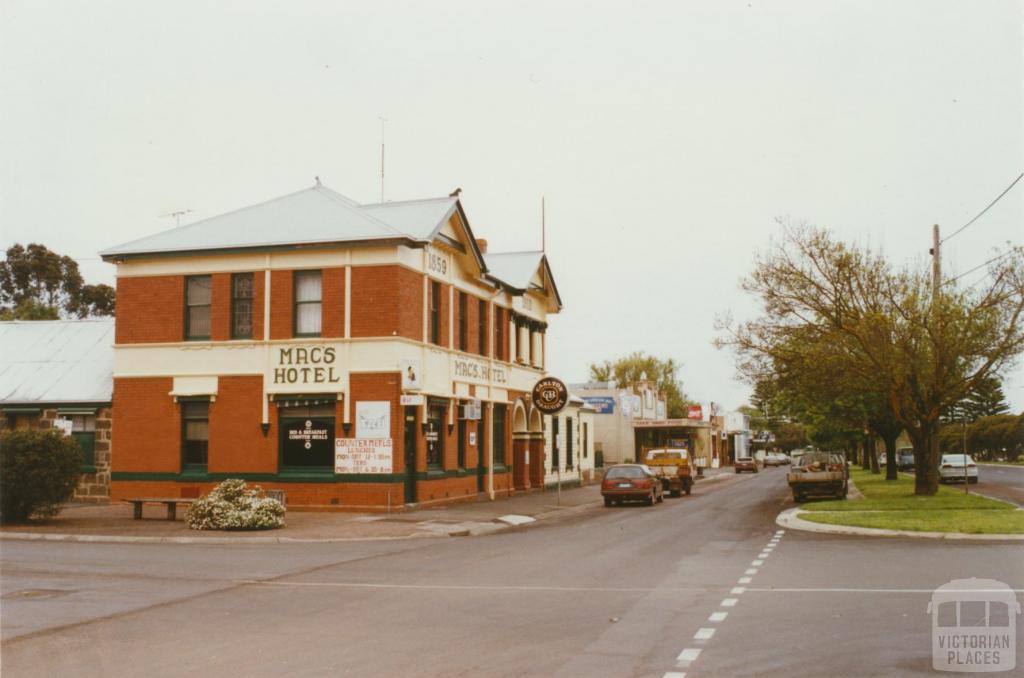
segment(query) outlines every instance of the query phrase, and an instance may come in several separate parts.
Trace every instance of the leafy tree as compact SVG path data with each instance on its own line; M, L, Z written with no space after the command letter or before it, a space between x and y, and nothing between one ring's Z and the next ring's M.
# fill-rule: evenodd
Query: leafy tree
M46 517L56 514L61 504L71 498L78 481L82 462L82 451L75 440L56 431L22 430L9 430L0 433L0 517L5 522L23 522L35 516Z
M0 320L8 321L13 320L58 320L60 316L56 307L43 304L31 298L22 300L15 308L0 308Z
M849 378L850 392L862 398L882 400L887 407L879 408L907 431L915 447L915 493L928 496L937 492L940 414L962 398L983 379L1011 364L1024 349L1024 253L1014 249L990 263L990 283L961 290L947 283L932 291L930 272L921 266L897 270L882 255L837 241L824 229L786 226L780 241L758 259L743 288L763 300L762 317L734 328L727 321L719 325L730 334L719 343L737 347L742 371L764 372L785 361L794 346L812 346L805 356L830 355L844 367L836 374L831 363L818 366L828 379Z
M961 399L945 411L943 421L947 423L964 422L973 422L982 417L1004 414L1009 413L1009 406L1006 402L1000 379L995 375L990 375L978 381L965 397Z
M590 364L590 379L597 381L613 381L623 386L640 381L645 377L655 383L656 387L666 397L667 413L668 418L686 418L687 408L692 402L683 392L682 383L678 378L679 365L671 358L663 360L642 352L634 352L628 356L612 361L607 360L602 363Z
M4 319L54 319L59 316L84 318L92 315L105 316L114 315L114 288L104 284L86 286L79 271L77 262L70 257L57 254L41 244L31 243L26 247L18 243L6 249L6 257L0 264L0 312Z

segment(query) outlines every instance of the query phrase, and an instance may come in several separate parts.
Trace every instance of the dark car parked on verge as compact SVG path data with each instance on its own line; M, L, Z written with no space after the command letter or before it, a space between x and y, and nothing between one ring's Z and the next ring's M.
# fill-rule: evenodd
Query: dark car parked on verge
M648 466L640 464L620 464L610 467L607 471L602 482L601 492L606 507L628 500L644 501L649 505L663 501L663 486L661 480Z

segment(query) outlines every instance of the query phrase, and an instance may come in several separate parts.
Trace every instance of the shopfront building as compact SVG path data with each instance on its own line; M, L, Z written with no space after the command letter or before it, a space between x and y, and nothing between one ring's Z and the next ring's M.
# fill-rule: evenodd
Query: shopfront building
M111 496L199 496L224 478L243 478L286 493L289 505L372 510L499 496L527 487L516 478L528 478L532 454L519 455L511 414L545 372L547 316L562 307L546 258L541 252L493 254L475 239L457 195L429 200L360 205L318 184L307 190L107 250L101 256L118 266L118 300L114 370L113 408L119 443L112 470Z

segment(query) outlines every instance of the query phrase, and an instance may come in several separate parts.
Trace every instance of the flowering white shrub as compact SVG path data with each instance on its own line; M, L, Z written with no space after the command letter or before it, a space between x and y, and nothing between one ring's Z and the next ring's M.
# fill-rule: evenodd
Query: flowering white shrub
M284 526L285 508L278 500L265 497L262 488L255 486L248 488L244 480L236 479L229 479L222 482L207 495L199 499L190 506L185 516L186 521L192 529L203 530L251 530L280 528Z

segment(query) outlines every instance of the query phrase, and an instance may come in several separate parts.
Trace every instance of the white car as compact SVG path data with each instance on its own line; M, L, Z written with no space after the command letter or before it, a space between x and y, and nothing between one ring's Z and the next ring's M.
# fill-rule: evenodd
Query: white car
M968 483L978 483L978 469L974 461L970 455L958 454L945 454L941 456L940 467L940 482L949 482L964 481L965 477L965 458L966 460L966 479Z

